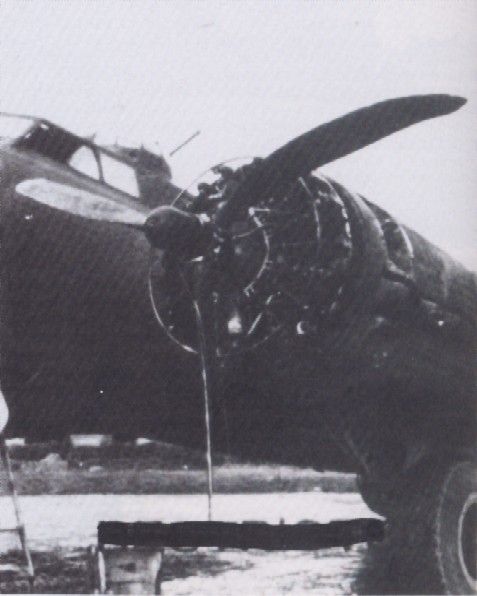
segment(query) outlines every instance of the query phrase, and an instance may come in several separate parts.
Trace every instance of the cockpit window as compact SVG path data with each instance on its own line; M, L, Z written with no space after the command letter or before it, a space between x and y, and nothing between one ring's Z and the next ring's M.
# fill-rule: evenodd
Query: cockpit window
M136 173L133 167L110 156L101 152L100 156L104 180L107 184L135 197L139 197L139 190Z
M61 163L67 163L76 150L83 145L80 138L47 122L40 122L29 130L26 134L19 138L15 145L17 149L22 149L34 152Z
M14 147L18 150L24 150L38 154L71 168L92 179L97 180L136 198L140 198L140 190L135 167L121 159L131 160L131 156L127 155L115 157L101 148L95 146L86 139L71 133L49 122L28 117L5 114L0 114L0 142L5 139L14 141Z
M23 117L4 115L0 115L0 139L12 140L20 137L26 133L29 128L33 125L33 120L27 117Z
M68 161L69 166L79 172L97 180L100 180L100 173L98 163L95 155L92 149L86 146L82 146L75 151Z

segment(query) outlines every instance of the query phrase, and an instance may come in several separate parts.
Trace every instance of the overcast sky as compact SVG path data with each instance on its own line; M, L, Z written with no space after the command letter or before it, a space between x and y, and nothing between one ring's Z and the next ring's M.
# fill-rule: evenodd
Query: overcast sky
M96 0L44 1L0 0L0 108L6 111L41 115L82 134L98 133L98 140L143 143L167 153L198 129L202 134L170 160L177 183L185 185L211 164L240 155L264 155L299 133L348 111L386 98L421 93L443 92L465 96L470 102L457 114L421 124L322 168L326 172L383 207L477 270L477 60L477 0L394 0L243 2L136 2Z

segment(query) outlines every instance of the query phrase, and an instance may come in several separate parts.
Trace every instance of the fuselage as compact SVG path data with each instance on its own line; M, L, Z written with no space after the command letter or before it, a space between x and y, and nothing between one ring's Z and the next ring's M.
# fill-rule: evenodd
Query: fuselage
M398 469L409 456L409 447L432 449L444 442L458 447L473 443L475 424L476 277L411 230L398 225L389 215L330 181L349 215L353 250L336 310L314 333L302 334L287 325L261 347L228 359L226 377L213 407L215 447L241 456L338 469L382 468L390 463ZM194 447L204 446L203 406L198 358L174 345L157 323L147 294L149 244L140 230L82 218L35 202L15 191L20 181L40 178L88 191L147 212L144 202L37 153L6 143L1 150L1 377L11 414L8 430L9 435L59 436L72 432L111 432L130 435L146 435ZM159 184L166 204L180 191L165 179Z
M60 437L72 432L106 432L124 436L146 435L195 447L204 446L203 400L198 358L172 343L154 317L147 286L150 247L143 234L133 229L84 219L38 203L17 192L16 187L24 180L45 179L98 194L117 202L147 211L142 202L34 152L5 145L1 153L2 278L1 291L2 317L2 385L10 411L9 436ZM281 416L273 407L276 397L267 391L261 396L251 377L263 374L255 370L248 379L247 371L235 374L227 390L231 410L227 416L222 405L216 410L215 447L247 457L275 457L271 445L278 444L283 428L270 423ZM341 451L319 432L318 443L324 442L325 465L336 467L343 465ZM162 180L161 187L164 203L170 202L181 190ZM234 409L244 399L263 406L258 412L249 407ZM277 458L291 460L310 455L283 452Z

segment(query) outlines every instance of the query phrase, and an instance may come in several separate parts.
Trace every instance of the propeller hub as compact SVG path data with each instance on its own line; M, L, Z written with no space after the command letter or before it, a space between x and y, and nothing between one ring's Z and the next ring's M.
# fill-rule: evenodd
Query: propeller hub
M181 258L193 258L203 254L212 240L212 229L206 218L180 210L171 206L161 206L151 212L144 224L144 231L147 238L153 247L170 252Z

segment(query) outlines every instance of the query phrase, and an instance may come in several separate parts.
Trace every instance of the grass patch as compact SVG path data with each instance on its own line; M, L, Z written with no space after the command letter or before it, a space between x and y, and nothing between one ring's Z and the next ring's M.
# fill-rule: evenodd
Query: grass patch
M76 469L44 470L29 466L25 469L21 468L15 472L15 480L18 493L26 495L61 494L192 494L206 493L207 488L207 478L205 470L177 470L137 469L109 470L96 466L89 469ZM224 494L278 492L296 492L320 490L326 492L356 492L355 475L316 471L285 466L233 464L219 466L214 469L214 492Z

